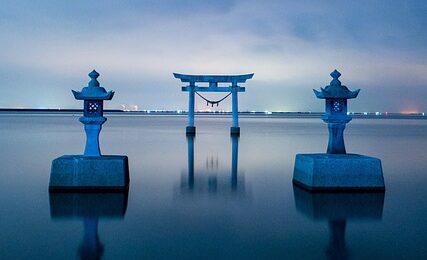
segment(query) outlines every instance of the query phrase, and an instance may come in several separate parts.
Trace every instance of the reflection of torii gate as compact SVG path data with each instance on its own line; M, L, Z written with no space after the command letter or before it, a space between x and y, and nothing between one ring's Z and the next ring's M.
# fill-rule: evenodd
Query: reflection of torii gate
M239 83L243 83L252 78L254 74L236 75L187 75L174 73L174 77L179 79L183 82L188 82L189 86L183 86L181 91L189 91L188 121L188 125L185 132L189 135L195 135L194 116L195 93L202 92L230 92L232 96L232 116L233 120L230 132L233 135L240 135L240 129L238 123L238 99L237 92L245 92L245 88L237 85ZM231 83L231 86L223 87L219 87L217 83ZM223 100L213 101L208 100L202 97L204 99L211 104L217 104ZM197 86L196 83L209 83L208 87Z
M231 138L232 153L231 166L231 191L237 191L238 187L238 156L239 136L236 135L232 135ZM188 188L192 191L194 188L194 139L195 137L191 135L187 135L188 159L187 163L188 167Z

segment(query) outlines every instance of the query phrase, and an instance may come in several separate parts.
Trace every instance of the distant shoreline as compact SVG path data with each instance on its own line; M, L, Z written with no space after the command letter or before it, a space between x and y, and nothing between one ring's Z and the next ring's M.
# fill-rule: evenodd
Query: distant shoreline
M241 111L238 115L245 117L256 117L279 118L319 118L324 112L284 112L264 111L266 112L258 111ZM0 109L0 115L69 115L82 114L82 109L4 109ZM363 112L365 113L357 112L351 112L350 114L353 118L368 119L427 119L427 115L423 113L413 113L409 114L397 113L383 113ZM135 111L128 111L113 109L108 109L103 112L108 115L139 116L143 115L152 116L186 116L188 112L184 111L151 110ZM196 111L195 115L211 115L218 116L231 115L231 112L223 112L217 111L213 112L205 111Z

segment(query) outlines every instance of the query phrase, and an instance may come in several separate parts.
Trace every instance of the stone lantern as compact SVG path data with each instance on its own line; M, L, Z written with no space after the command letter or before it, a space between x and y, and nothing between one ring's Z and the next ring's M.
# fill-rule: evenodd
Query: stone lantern
M350 91L347 87L343 86L338 78L342 75L336 69L330 74L333 79L330 84L320 91L314 90L315 95L321 99L325 99L326 103L325 113L321 119L328 124L329 137L327 153L305 154L296 154L293 178L293 183L308 190L317 191L329 190L327 191L370 190L383 191L385 188L381 162L381 159L358 154L347 154L345 148L343 134L346 124L352 119L347 113L347 99L356 98L360 90Z
M97 79L100 75L94 70L88 75L91 79L87 87L84 87L80 92L71 90L76 100L84 100L83 116L78 120L83 123L86 134L86 143L83 155L64 155L52 161L49 189L51 191L92 191L96 190L115 191L127 190L129 186L129 176L128 157L124 155L101 155L99 144L99 136L102 126L107 120L103 115L103 101L112 99L114 94L113 90L108 92L101 86Z
M360 89L351 92L346 86L342 85L338 78L342 75L336 69L330 74L333 79L327 87L321 89L321 91L313 90L317 98L321 99L325 99L325 113L322 117L322 120L328 124L329 137L327 153L332 154L345 154L346 152L343 134L346 124L353 118L347 115L347 99L352 99L358 96Z
M114 97L114 92L112 91L107 92L100 84L97 79L100 75L94 70L88 74L91 79L88 84L88 86L83 88L81 92L71 90L76 100L84 100L83 115L79 120L84 124L86 135L86 144L84 152L84 156L100 156L99 136L102 126L107 119L103 115L103 100L110 100Z

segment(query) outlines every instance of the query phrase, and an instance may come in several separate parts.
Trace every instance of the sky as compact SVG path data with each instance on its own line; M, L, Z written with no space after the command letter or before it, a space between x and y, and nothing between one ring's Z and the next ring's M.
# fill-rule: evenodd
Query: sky
M245 82L246 92L239 94L239 111L324 111L324 101L316 99L312 90L328 85L331 79L329 73L336 69L340 71L342 83L352 90L361 89L358 99L349 101L349 111L427 112L427 1L362 0L356 1L286 1L250 0L218 1L185 0L81 1L40 1L0 0L0 108L81 108L82 102L73 99L71 89L78 90L87 85L89 72L95 68L101 75L98 79L103 87L116 92L113 100L104 102L107 108L131 108L136 105L140 109L187 109L188 94L181 91L182 83L173 77L173 72L188 74L238 74L255 73L254 78ZM227 100L215 110L230 110L230 100ZM207 109L205 102L198 97L196 109ZM220 99L222 94L205 94L209 99Z

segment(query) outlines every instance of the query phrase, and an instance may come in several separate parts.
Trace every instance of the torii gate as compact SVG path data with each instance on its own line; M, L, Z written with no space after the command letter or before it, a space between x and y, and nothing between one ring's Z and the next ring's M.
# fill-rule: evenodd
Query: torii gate
M194 125L194 115L195 93L204 99L207 103L212 105L217 104L229 96L229 94L222 99L217 101L211 101L198 94L198 92L229 92L232 96L232 126L230 130L231 135L240 135L240 130L238 122L238 99L237 92L245 92L245 87L238 86L238 83L245 83L247 79L251 79L254 74L234 75L189 75L174 73L174 77L179 79L182 81L190 84L182 87L182 91L186 91L189 92L188 121L188 125L186 128L186 135L195 135L196 129ZM231 86L223 87L219 87L217 83L231 83ZM209 83L208 87L197 86L196 83Z

